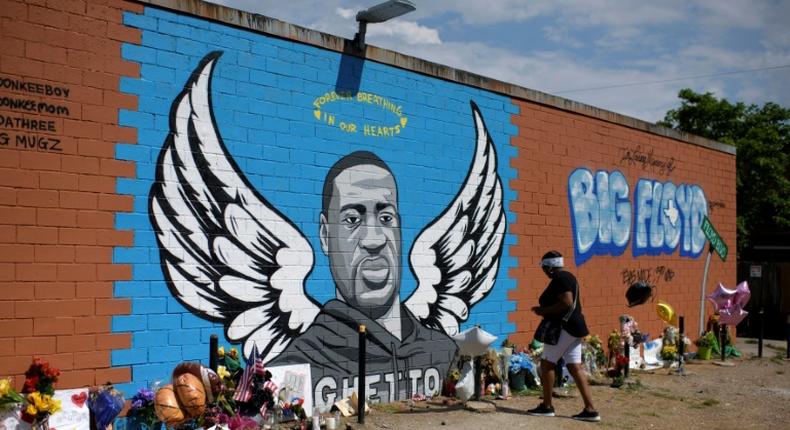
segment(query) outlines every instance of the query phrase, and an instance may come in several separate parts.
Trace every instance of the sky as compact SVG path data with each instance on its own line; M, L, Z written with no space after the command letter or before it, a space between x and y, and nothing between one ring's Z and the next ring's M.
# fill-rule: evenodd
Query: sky
M366 40L369 44L652 122L660 121L668 110L679 106L678 92L683 88L712 93L731 102L762 104L771 101L790 108L790 0L661 0L647 3L627 0L411 0L418 7L415 11L388 22L368 25ZM357 31L356 12L377 4L382 0L210 0L215 3L263 15L351 40Z

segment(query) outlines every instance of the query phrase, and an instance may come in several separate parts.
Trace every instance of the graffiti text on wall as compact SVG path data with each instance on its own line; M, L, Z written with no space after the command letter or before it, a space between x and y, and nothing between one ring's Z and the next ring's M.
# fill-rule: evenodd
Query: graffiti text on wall
M659 265L654 268L646 268L624 269L621 271L623 285L631 285L637 282L642 281L652 285L656 285L661 282L671 282L675 275L674 270L664 265Z
M629 186L623 174L618 171L609 172L601 170L594 174L586 168L579 168L572 172L568 180L568 193L572 221L576 264L581 265L594 255L622 255L631 237L633 220L633 239L632 250L634 256L668 254L680 247L680 255L695 258L699 256L705 244L705 237L700 228L703 216L707 214L708 206L704 191L697 185L665 182L649 179L640 179L635 187L633 208L630 198Z
M726 206L724 202L720 201L710 201L709 204L709 211L712 213L715 209L720 208L724 209Z
M641 166L642 170L649 171L655 174L664 175L670 175L675 168L675 159L671 157L667 159L662 159L655 156L652 148L647 151L643 151L640 144L633 148L620 148L621 155L620 165L637 166Z
M52 136L51 133L57 133L57 122L50 117L55 116L69 117L70 113L68 106L12 95L1 95L0 100L0 109L7 110L9 114L0 114L0 147L34 150L61 152L61 140ZM42 96L68 98L70 93L70 88L62 87L10 78L0 77L0 88L18 92L23 92ZM24 114L37 116L44 115L44 117L33 118L23 117Z
M402 106L394 104L386 98L375 94L360 91L355 94L330 91L313 100L314 116L317 120L329 125L338 127L343 131L349 133L356 133L361 132L364 136L377 137L391 137L399 134L406 125L409 119L403 115ZM359 125L355 122L348 119L340 119L337 114L322 110L328 105L337 101L352 101L376 106L385 111L393 114L397 117L397 121L384 124L373 124L367 123Z

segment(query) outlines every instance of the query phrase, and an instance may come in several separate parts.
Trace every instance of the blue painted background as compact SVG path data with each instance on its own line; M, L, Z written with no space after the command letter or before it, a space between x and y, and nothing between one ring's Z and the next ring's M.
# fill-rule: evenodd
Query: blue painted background
M458 191L474 154L475 133L469 100L477 102L497 149L506 207L517 197L508 184L516 174L509 161L517 155L509 139L518 132L509 117L518 110L507 97L371 62L362 62L336 53L150 7L142 14L125 13L124 23L142 30L142 45L123 45L123 59L141 63L141 79L122 78L121 91L139 96L138 110L120 112L119 124L138 129L138 144L118 144L116 158L137 162L136 179L119 179L117 193L134 195L134 212L117 214L116 228L134 231L134 248L116 248L113 262L132 264L134 279L115 283L115 296L132 298L132 315L113 317L113 332L132 332L132 349L112 351L112 366L131 366L133 381L118 387L130 395L138 388L169 377L174 366L185 359L207 361L209 336L217 333L225 346L222 326L195 317L172 297L165 284L159 264L159 253L147 212L149 191L154 177L156 159L169 130L169 112L173 101L200 60L212 50L223 50L214 74L212 96L220 135L251 183L275 206L300 228L313 246L317 263L307 283L307 292L322 303L335 296L327 259L321 252L317 234L323 181L329 167L342 156L360 149L371 150L389 164L398 182L403 230L403 282L400 296L406 299L416 286L408 264L408 253L417 234L447 206ZM354 85L359 75L358 90L379 95L402 107L409 124L396 137L376 138L347 133L314 119L312 101L327 92ZM517 262L508 252L515 239L509 232L504 245L497 282L489 296L473 307L463 328L476 324L502 338L516 330L508 320L508 313L515 310L515 303L507 300L507 291L516 287L506 274ZM334 102L321 109L361 123L392 125L398 117L374 105L354 102ZM508 228L516 219L508 212Z

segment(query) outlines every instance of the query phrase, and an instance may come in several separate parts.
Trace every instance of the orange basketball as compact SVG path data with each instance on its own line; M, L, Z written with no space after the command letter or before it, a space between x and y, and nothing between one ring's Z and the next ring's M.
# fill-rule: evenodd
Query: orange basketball
M206 396L205 389L201 380L191 373L185 373L177 376L174 380L174 389L183 408L187 417L192 418L199 416L205 411L206 401Z
M179 405L172 385L168 384L157 391L155 397L155 412L158 419L169 426L176 426L186 420L185 416Z

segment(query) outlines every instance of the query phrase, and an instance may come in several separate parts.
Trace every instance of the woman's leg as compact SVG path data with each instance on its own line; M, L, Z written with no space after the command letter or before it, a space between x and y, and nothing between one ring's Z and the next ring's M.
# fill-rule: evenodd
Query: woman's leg
M584 402L585 409L591 412L596 411L592 401L591 393L586 373L583 368L582 364L578 363L566 364L579 390Z
M552 405L552 401L553 387L555 379L555 364L543 358L540 363L540 375L543 392L543 405L550 408Z

